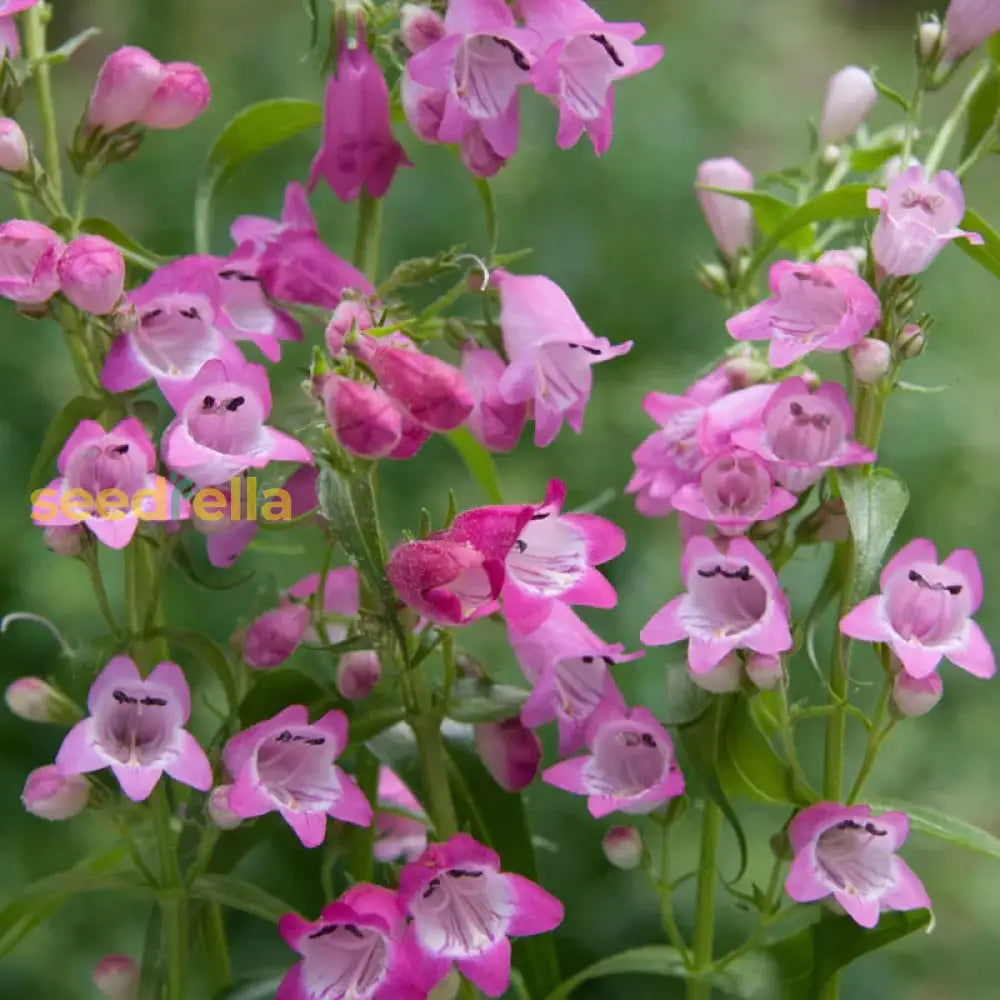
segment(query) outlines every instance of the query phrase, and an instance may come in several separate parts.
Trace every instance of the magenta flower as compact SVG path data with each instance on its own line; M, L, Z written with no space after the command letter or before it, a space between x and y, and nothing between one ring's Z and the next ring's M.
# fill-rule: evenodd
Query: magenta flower
M419 955L410 937L404 936L405 918L394 892L381 886L359 882L325 907L317 921L309 922L296 914L286 914L279 922L279 931L288 946L302 956L302 960L291 968L278 987L276 1000L418 1000L426 995Z
M732 157L704 160L698 167L696 174L696 194L709 228L722 254L729 258L735 257L741 249L751 245L753 234L753 210L749 203L735 197L704 189L710 187L733 190L752 191L754 184L753 176L745 166Z
M264 293L261 280L253 271L253 261L233 257L228 260L205 256L190 259L203 262L202 266L211 268L217 279L215 304L216 308L215 323L232 341L250 340L269 361L276 362L281 358L280 340L298 341L302 339L302 332L298 324L288 313L273 306Z
M277 810L307 848L317 846L324 841L327 816L359 826L369 826L372 820L372 809L359 787L335 762L347 744L348 719L341 711L330 711L310 725L306 706L294 705L238 734L225 745L223 757L227 770L234 780L228 799L230 809L243 818L255 817Z
M0 296L16 302L31 305L44 303L59 290L58 262L64 248L62 240L51 228L36 222L16 219L0 224Z
M114 51L104 61L91 94L85 120L89 126L111 132L137 121L163 81L164 71L162 64L146 50L135 46L125 46Z
M553 282L542 276L517 276L497 268L493 273L493 281L500 291L501 307L500 321L505 349L511 363L499 382L500 395L510 404L534 400L535 444L544 448L556 438L564 420L577 432L581 431L585 408L591 391L593 365L627 353L632 348L632 341L613 346L606 338L596 338L580 318L566 294Z
M964 55L984 42L992 35L1000 30L1000 4L993 0L951 0L947 8L944 25L945 43L944 54L947 60L954 60Z
M533 32L516 27L514 17L504 0L450 0L444 22L445 36L411 58L407 64L407 72L418 85L444 95L441 121L435 137L440 142L457 143L478 125L483 135L499 156L511 157L517 149L519 125L518 87L529 82L533 46L538 38Z
M374 459L386 456L396 448L402 438L402 415L388 395L378 387L332 373L320 377L320 390L328 422L339 444L350 453L365 458Z
M506 369L504 361L495 351L470 344L465 346L462 353L462 372L467 386L474 400L474 406L465 424L478 442L490 450L500 452L510 451L516 446L527 418L527 402L509 403L504 400L500 392L499 383Z
M501 168L505 166L509 158L499 154L487 137L481 126L477 125L460 140L459 148L460 158L468 170L477 177L488 178L495 176Z
M336 687L339 694L347 700L362 700L370 696L377 686L381 676L381 661L376 650L367 650L353 650L343 654L338 661L336 677Z
M881 594L865 599L840 621L840 631L854 638L888 644L909 675L920 680L932 674L943 657L977 677L989 678L997 671L993 651L981 628L970 618L982 604L983 585L977 557L970 549L957 549L939 565L935 545L926 539L915 539L902 548L886 565L880 577Z
M733 442L771 463L778 482L794 492L800 492L821 479L826 468L868 463L876 460L874 452L851 440L854 418L845 390L839 383L824 383L812 392L802 378L789 378L782 382L770 397L756 426L739 429L732 436Z
M375 859L382 862L391 862L399 860L413 861L421 855L427 846L427 820L423 809L413 793L391 769L381 764L379 770L375 824L376 828L373 852ZM403 810L413 815L408 816L395 812L382 811L379 807Z
M400 9L400 29L403 42L410 53L415 54L427 48L445 36L446 30L443 19L431 8L416 3L404 3Z
M907 838L910 823L905 813L895 811L873 816L868 805L845 806L822 801L798 813L789 825L788 833L795 856L785 884L787 894L797 902L812 902L831 895L858 924L867 928L877 926L881 909L906 910L931 907L931 903L922 883L897 852Z
M110 767L126 796L135 802L147 799L164 771L175 780L206 792L213 782L211 766L205 753L191 734L183 727L190 715L190 691L180 667L172 662L160 662L144 680L131 657L120 655L111 659L92 684L88 696L88 717L75 724L65 738L56 756L55 764L64 777Z
M681 563L681 576L687 592L673 599L652 617L639 635L645 645L668 645L688 638L688 659L692 673L705 674L735 649L747 649L766 654L780 653L792 648L788 601L770 564L752 543L740 536L720 544L703 536L696 536L686 544Z
M328 79L325 92L322 144L310 168L309 187L311 191L321 175L340 200L351 201L359 197L363 186L373 199L385 196L398 166L411 165L402 146L394 138L391 128L388 88L381 70L367 47L363 21L359 20L356 43L349 45L344 23L340 29L341 42L335 75Z
M206 363L191 382L175 392L174 404L178 415L165 431L162 440L164 460L170 468L204 486L228 481L250 468L262 468L274 461L311 462L312 453L296 439L265 424L271 408L271 397L267 374L263 366L250 364L227 365L219 360Z
M519 6L528 28L539 33L544 53L532 68L531 78L536 90L556 98L560 114L557 142L560 148L570 148L587 130L597 156L602 154L610 147L613 125L613 85L617 81L650 69L662 58L663 50L659 45L635 46L635 42L646 33L641 23L606 23L598 13L581 0L520 0Z
M205 74L197 65L186 62L172 62L161 65L162 75L158 85L147 103L136 117L137 123L153 130L170 130L184 127L192 122L206 110L211 98L211 89Z
M618 811L634 814L650 813L669 799L684 794L684 779L677 765L670 736L648 710L638 707L626 713L607 706L591 718L587 728L587 744L590 754L562 761L547 769L541 777L544 782L567 791L588 796L588 810L595 819Z
M83 524L103 543L114 549L124 548L132 539L141 520L170 521L189 518L190 507L169 482L153 472L156 462L153 446L145 430L136 418L127 418L107 432L94 420L81 421L65 443L57 459L58 476L42 491L33 495L32 519L35 524L46 528Z
M484 766L499 786L508 792L518 792L529 786L537 775L542 756L541 742L535 733L523 725L520 719L515 717L496 722L487 722L474 725L474 735L477 751Z
M958 228L965 211L964 195L959 179L949 171L940 171L928 180L923 166L913 164L890 183L885 191L875 188L868 190L868 208L879 209L880 215L872 239L872 250L877 266L888 275L908 275L920 273L929 266L947 243L958 238L964 238L976 246L984 243L981 235Z
M510 937L529 936L550 931L563 922L563 905L537 884L517 874L501 872L499 855L461 832L444 843L430 845L419 859L405 866L400 875L399 900L412 918L410 931L424 959L429 981L436 983L446 975L454 962L461 973L489 997L500 997L509 985L511 957Z
M64 249L57 266L61 290L68 300L79 309L97 315L104 315L113 311L122 296L125 276L125 263L121 252L116 245L101 236L85 235L72 240Z
M785 367L812 351L838 352L861 340L880 321L880 307L877 295L857 274L843 268L779 260L770 268L769 281L772 297L730 318L726 325L730 334L737 340L770 340L769 363L776 368Z

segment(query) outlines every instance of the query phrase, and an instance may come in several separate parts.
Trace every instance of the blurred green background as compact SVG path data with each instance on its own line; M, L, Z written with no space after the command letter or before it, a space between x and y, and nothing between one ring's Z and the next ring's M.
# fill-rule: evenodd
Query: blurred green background
M622 488L631 473L630 450L652 429L639 404L649 390L677 391L727 346L722 306L693 281L693 264L713 251L691 189L696 164L705 157L734 154L759 174L801 160L827 77L847 62L879 66L883 78L908 90L910 37L916 7L904 2L673 0L607 0L598 6L609 20L642 19L667 54L656 70L620 86L614 146L598 161L584 142L565 154L554 147L555 114L540 97L525 94L521 152L496 181L503 249L534 248L521 270L546 273L564 286L595 333L637 343L631 355L599 368L582 438L566 432L544 453L527 443L498 462L506 498L528 501L540 497L550 474L567 480L571 506ZM93 208L159 252L188 252L194 183L215 133L244 104L270 96L318 97L321 83L301 3L255 0L56 0L54 45L94 23L103 33L54 74L63 132L68 137L104 54L122 43L144 45L164 60L192 60L205 67L215 90L210 112L183 132L151 134L138 160L109 171L94 191ZM1000 286L957 251L949 248L925 277L923 306L939 318L926 355L908 366L909 381L949 386L938 395L901 394L892 400L880 458L910 484L913 498L900 533L934 538L942 552L971 545L981 556L987 597L979 619L993 639L1000 637L1000 526L997 519L1000 456L995 383L1000 357L996 318ZM100 632L84 570L49 553L27 519L26 478L50 418L76 388L56 327L21 319L5 306L5 349L0 352L0 447L5 473L0 490L0 611L29 610L50 617L74 644ZM904 851L936 902L937 927L852 966L845 976L845 998L996 998L996 928L1000 915L998 863L914 835ZM536 832L551 848L539 852L544 883L566 902L567 918L556 937L565 972L628 946L661 940L656 899L640 875L609 870L599 848L602 825L588 819L583 801L539 784L526 793ZM992 831L1000 831L1000 803L995 792L999 695L996 688L945 665L945 699L930 716L902 727L885 749L869 791L949 810ZM106 952L140 952L146 915L140 904L93 895L68 904L0 964L0 996L91 997L90 970ZM67 866L113 836L99 816L53 825L23 814L17 798L28 770L52 760L61 734L6 716L0 726L0 792L4 806L0 894ZM384 263L461 243L482 251L485 241L475 189L451 153L402 137L418 169L400 172L387 200ZM640 626L678 587L676 527L636 517L630 500L619 495L602 512L627 528L630 548L609 570L621 598L619 609L586 616L605 638L635 647ZM167 597L171 623L205 629L222 640L315 564L300 536L271 533L239 563L256 575L237 590L207 594L175 580ZM450 483L464 506L484 502L448 445L436 439L411 463L391 465L382 478L390 538L417 524L421 505L443 514ZM273 151L243 169L217 199L214 250L226 252L225 230L236 213L277 214L285 182L304 178L316 139L313 133ZM247 860L242 873L312 914L321 900L314 868L286 829L276 824L268 842ZM293 957L268 925L237 915L228 920L237 972L286 967ZM0 639L4 679L52 672L56 649L46 632L19 623ZM678 651L655 650L616 673L627 695L665 713L664 666ZM324 187L313 198L325 238L345 255L353 240L353 206L341 206ZM592 983L579 996L681 997L680 982L636 978ZM497 627L484 623L468 639L499 677L516 678L513 660ZM748 810L755 877L769 866L767 838L787 817L783 810ZM801 611L811 598L824 561L807 551L784 574L794 605ZM309 406L294 385L307 351L290 352L277 422L295 427ZM968 180L969 203L997 223L996 164L987 161ZM720 894L720 942L737 943L750 918ZM870 700L876 671L862 656L855 664L858 698ZM698 832L694 817L678 832L678 865L690 860ZM691 884L678 893L681 924L690 927ZM806 728L803 743L811 767L818 733ZM193 728L209 732L213 719L201 704ZM117 561L107 559L107 578L117 594ZM736 862L730 835L723 868ZM86 679L62 675L61 681L80 689Z

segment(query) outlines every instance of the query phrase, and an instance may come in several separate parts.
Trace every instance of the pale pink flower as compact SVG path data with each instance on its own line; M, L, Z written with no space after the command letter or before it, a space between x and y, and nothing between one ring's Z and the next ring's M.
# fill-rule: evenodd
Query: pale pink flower
M501 357L493 350L469 344L462 349L462 372L467 386L474 400L474 407L466 421L466 425L475 438L485 447L493 451L502 452L510 451L516 446L527 418L527 402L509 403L504 400L500 392L499 384L507 366Z
M121 954L111 954L101 959L95 968L92 977L94 984L106 1000L138 1000L140 982L140 970L138 964L131 957Z
M967 53L981 44L1000 29L1000 4L994 0L951 0L946 11L944 27L945 31L945 42L944 53L947 60L954 60Z
M818 129L818 135L821 143L836 143L848 138L855 132L875 106L878 98L878 92L869 73L857 66L847 66L835 73L828 82L825 98Z
M104 315L113 311L122 296L125 277L125 263L121 252L117 246L101 236L85 235L74 239L65 248L59 259L57 267L61 291L72 304L83 311L97 315Z
M32 771L28 776L21 797L21 801L26 811L40 818L52 821L66 820L79 813L86 807L89 796L89 782L81 775L63 775L55 765L47 765Z
M378 653L374 650L352 650L343 654L338 663L336 677L336 687L341 696L348 700L361 700L368 697L378 684L381 674L381 663Z
M15 219L0 225L0 296L21 304L34 305L48 301L59 289L58 262L64 248L61 238L49 227L37 222Z
M0 170L11 173L18 173L24 170L29 162L29 149L27 140L21 126L13 119L0 116Z
M704 189L710 187L749 191L753 190L754 180L749 170L733 157L705 160L699 165L696 175L696 194L709 228L721 252L727 257L732 258L743 248L750 246L753 234L753 212L750 204L740 199Z
M388 766L380 765L379 769L375 823L376 831L373 853L376 860L383 862L391 862L399 860L412 861L421 855L427 846L427 834L428 822L422 806L405 783ZM404 810L413 815L402 815L397 812L387 811L392 809Z

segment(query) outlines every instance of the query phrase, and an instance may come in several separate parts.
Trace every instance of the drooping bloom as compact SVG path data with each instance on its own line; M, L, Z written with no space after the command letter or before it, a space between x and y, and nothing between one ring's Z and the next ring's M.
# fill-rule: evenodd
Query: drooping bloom
M18 173L25 169L29 161L29 148L27 139L20 125L12 118L0 117L0 170L10 173Z
M971 618L981 605L983 592L982 578L977 558L970 549L957 549L939 564L935 544L925 539L915 539L902 548L886 565L880 577L881 594L867 598L841 619L840 628L844 634L867 641L888 643L908 675L920 679L932 674L943 657L975 676L989 678L996 672L994 654L982 630Z
M650 813L666 801L683 793L684 780L676 761L671 740L662 726L648 710L639 706L626 713L610 708L602 709L588 724L587 744L590 754L561 761L544 771L542 780L561 789L588 796L588 810L593 817L601 818L615 811L637 814Z
M332 710L310 725L306 706L294 705L232 737L222 753L226 768L234 780L229 795L229 807L245 819L277 810L307 848L322 844L325 835L327 816L360 826L368 826L372 820L371 806L353 779L334 763L347 744L347 717L341 712Z
M495 351L469 344L462 351L462 372L474 402L473 409L466 421L466 425L475 438L485 447L493 451L502 452L509 451L516 446L527 418L527 402L509 403L504 400L500 392L499 383L506 369L504 361Z
M0 296L16 302L31 305L44 303L59 290L58 261L65 247L59 235L48 227L33 221L16 219L0 224Z
M197 65L187 62L171 62L162 65L159 83L146 104L136 118L137 123L153 130L170 130L184 127L192 122L206 110L211 98L211 89L205 74Z
M130 543L141 520L169 521L189 518L190 507L166 479L153 473L156 461L152 443L140 422L134 417L125 419L108 432L94 420L83 420L68 438L57 459L58 477L32 498L32 521L42 527L67 526L83 523L100 541L112 548L121 549Z
M479 723L474 728L475 741L480 760L500 787L509 792L518 792L529 786L537 775L542 755L541 741L533 731L525 727L519 718L515 717L496 722Z
M10 58L16 58L21 52L20 40L16 20L13 15L1 15L0 20L0 55L5 55Z
M794 492L799 492L821 479L826 468L868 463L875 460L874 452L849 439L853 431L854 417L844 388L838 383L823 383L813 392L802 378L789 378L780 384L768 401L756 425L738 430L733 435L734 443L773 463L776 481Z
M365 458L373 459L386 456L396 448L402 436L402 416L390 397L379 387L331 373L320 377L319 387L329 425L340 445L352 454Z
M704 536L696 536L687 543L682 557L681 576L687 592L672 600L652 617L639 635L646 645L666 645L688 639L688 659L692 672L705 674L735 649L749 649L759 653L776 654L792 648L788 601L770 564L752 543L740 536L720 545Z
M878 98L878 92L869 73L857 66L847 66L833 75L828 82L825 98L817 134L822 143L839 143L853 134L875 106Z
M165 77L162 64L146 50L135 46L125 46L114 51L106 59L100 70L91 95L86 115L87 125L110 132L137 121Z
M137 1000L140 986L140 968L134 959L124 954L112 954L106 956L99 961L93 972L92 979L94 984L106 1000Z
M964 194L959 180L951 171L940 171L928 180L923 166L915 165L905 170L883 190L876 188L868 189L868 208L877 209L881 212L872 237L872 251L877 265L885 274L901 276L920 273L929 266L947 243L958 238L966 238L971 244L980 245L984 242L980 234L963 230L958 226L965 213Z
M949 60L954 60L967 53L981 44L1000 29L1000 5L993 0L950 0L945 17L945 57Z
M493 273L493 279L500 292L501 308L500 322L505 350L511 363L499 381L500 396L510 404L534 400L535 444L543 448L554 440L565 420L578 433L582 428L584 413L592 387L592 365L628 353L632 346L631 340L614 346L605 338L596 338L581 319L567 296L554 282L542 276L517 276L497 268Z
M361 700L368 697L376 687L381 676L381 663L378 653L374 650L353 650L342 655L337 665L336 686L341 696L348 700Z
M184 726L190 714L190 691L180 667L172 662L160 662L144 680L132 658L120 655L113 658L96 678L88 694L88 717L77 723L66 736L56 756L55 764L63 776L76 775L110 767L126 796L135 802L147 799L164 771L175 780L205 792L212 784L212 770L206 754Z
M749 191L753 189L753 175L738 161L732 158L720 158L703 161L698 167L696 175L696 194L709 228L721 252L727 257L732 258L743 248L751 244L753 232L753 210L749 203L737 198L704 189L710 187Z
M726 325L730 334L737 340L770 340L769 361L773 367L783 368L812 351L838 352L861 340L880 320L880 307L877 295L863 279L847 269L789 261L778 261L770 268L769 281L772 297L730 318Z
M59 259L57 267L61 291L72 304L83 311L97 315L104 315L111 312L119 301L123 292L125 275L125 263L121 252L116 245L101 236L85 235L72 240L65 248Z
M532 67L531 76L535 89L557 99L560 115L557 142L560 148L572 147L586 129L597 155L603 154L610 146L613 126L613 85L617 81L650 69L663 57L661 45L636 46L635 42L645 34L645 28L639 23L606 23L596 11L581 0L520 0L519 6L528 28L539 33L543 53Z
M552 930L563 920L563 905L535 883L519 875L500 871L499 855L461 832L444 843L430 845L420 858L406 866L400 874L399 899L412 918L410 931L424 959L430 982L439 982L455 963L461 973L488 996L497 997L504 993L509 983L511 956L510 937L530 936Z
M470 172L479 177L488 178L495 176L502 167L506 165L508 158L497 152L488 139L481 126L477 124L474 128L463 137L459 144L460 159Z
M910 823L905 813L893 811L874 816L868 805L845 806L822 801L798 813L789 825L788 834L795 856L785 884L787 894L796 902L812 902L831 895L858 924L868 929L877 925L881 909L906 910L930 907L931 903L922 883L897 852L907 838Z
M81 775L63 775L55 765L46 765L32 771L28 776L21 797L21 801L26 810L37 817L52 821L66 820L79 813L85 808L89 797L89 782Z
M373 853L377 861L390 862L399 860L412 861L419 857L427 847L427 820L423 809L413 793L392 770L383 764L379 769L375 823L376 829ZM404 810L412 815L402 815L398 812L383 811L382 807L395 810Z
M250 468L263 468L272 461L311 462L312 453L296 439L265 424L271 408L271 396L267 374L263 366L250 364L228 365L220 361L208 361L187 385L175 391L173 404L178 415L164 433L162 441L164 460L171 469L191 479L196 485L207 486L228 481Z

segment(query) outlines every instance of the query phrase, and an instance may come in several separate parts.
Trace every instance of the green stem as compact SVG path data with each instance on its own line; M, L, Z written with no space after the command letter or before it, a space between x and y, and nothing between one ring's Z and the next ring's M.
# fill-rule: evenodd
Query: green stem
M356 882L370 882L374 877L374 861L373 850L375 835L375 821L365 827L357 827L352 831L348 859L348 869ZM354 775L359 786L368 801L374 803L377 799L379 760L366 746L359 746L357 753L357 758Z
M214 902L207 904L205 911L205 944L211 981L213 985L213 994L222 993L232 984L232 971L225 929L223 912L220 904Z
M161 884L160 902L162 921L162 943L165 974L165 1000L186 1000L187 924L185 891L181 881L175 838L171 826L171 816L165 783L160 781L150 799L160 864Z
M883 723L890 703L893 687L893 676L887 672L875 712L872 719L865 756L847 799L848 804L854 803L860 795L869 776L884 741L895 725L895 720L891 721L883 728Z
M85 555L83 560L89 575L99 609L106 623L113 634L118 634L121 630L113 612L103 580L99 564L98 550L94 546Z
M359 200L354 259L355 264L374 284L378 268L379 245L381 229L381 202L362 190Z
M657 886L660 898L661 920L666 934L672 945L680 952L685 965L691 965L691 955L684 938L674 918L670 872L670 837L672 825L665 815L661 824L660 857L660 866Z
M448 778L448 761L440 730L440 715L433 706L430 688L422 667L410 672L409 680L418 716L413 720L429 814L439 840L446 840L459 830Z
M695 923L692 946L694 974L704 973L712 967L714 936L714 912L717 857L723 817L721 809L714 801L706 800L702 824L700 857L697 877ZM688 981L687 1000L710 1000L712 991L711 984L707 979L694 978Z
M948 145L964 119L979 88L993 70L991 61L982 64L970 80L955 107L943 123L925 160L925 169L928 176L936 172L942 161Z
M50 184L61 200L62 188L60 150L57 125L51 85L50 67L46 57L46 22L50 13L48 5L42 2L26 11L23 18L25 50L37 82L38 112L42 127L45 166Z

